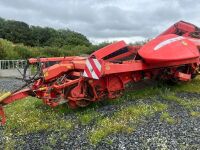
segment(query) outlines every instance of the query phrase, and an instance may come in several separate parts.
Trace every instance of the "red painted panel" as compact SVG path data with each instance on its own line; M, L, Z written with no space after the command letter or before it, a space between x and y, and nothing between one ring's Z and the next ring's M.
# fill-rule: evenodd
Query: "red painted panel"
M115 43L114 43L100 49L91 54L91 56L95 56L97 59L101 59L106 56L118 50L127 46L125 42L124 41L120 41Z
M158 37L159 38L154 39L143 46L138 52L141 57L148 63L156 63L172 61L177 61L194 58L199 57L199 52L195 44L186 38L187 37L178 36L174 34L168 34L170 35L166 35Z

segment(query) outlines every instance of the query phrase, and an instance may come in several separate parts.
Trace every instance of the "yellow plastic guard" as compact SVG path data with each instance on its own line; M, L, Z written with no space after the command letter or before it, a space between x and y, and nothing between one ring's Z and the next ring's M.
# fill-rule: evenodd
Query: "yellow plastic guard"
M6 93L1 96L0 97L0 103L2 101L11 95L11 92L8 92Z

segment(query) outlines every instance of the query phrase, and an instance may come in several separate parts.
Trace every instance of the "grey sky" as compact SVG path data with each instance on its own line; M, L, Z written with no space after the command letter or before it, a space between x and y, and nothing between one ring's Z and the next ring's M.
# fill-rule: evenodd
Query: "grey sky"
M37 0L0 0L0 16L7 19L13 19L26 22L31 25L48 26L56 28L67 28L82 33L88 37L91 41L96 42L107 40L118 40L123 39L129 42L137 40L141 40L147 38L151 38L158 34L172 24L180 20L184 20L200 26L200 1L182 0Z

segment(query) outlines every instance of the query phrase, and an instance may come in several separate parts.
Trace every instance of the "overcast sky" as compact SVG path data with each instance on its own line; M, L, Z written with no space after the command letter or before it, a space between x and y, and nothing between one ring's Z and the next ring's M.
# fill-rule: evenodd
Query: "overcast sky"
M22 21L32 25L47 26L58 29L63 28L68 28L86 35L92 42L99 42L107 40L120 40L122 39L128 42L133 42L136 40L151 38L157 35L169 26L180 20L184 20L200 26L200 2L197 0L148 0L0 0L0 17L7 19L12 19Z

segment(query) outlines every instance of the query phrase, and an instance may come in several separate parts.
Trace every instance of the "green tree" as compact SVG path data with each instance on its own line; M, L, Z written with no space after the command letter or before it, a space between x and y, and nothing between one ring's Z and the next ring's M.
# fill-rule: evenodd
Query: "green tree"
M63 29L59 30L56 30L52 28L46 27L45 28L37 26L30 26L24 22L11 20L5 20L2 18L0 18L0 38L6 39L15 43L22 43L29 46L39 46L43 47L48 46L57 47L61 47L65 45L73 45L73 46L77 45L81 45L90 46L91 44L89 40L83 35L79 33L72 31L68 29L67 30Z

